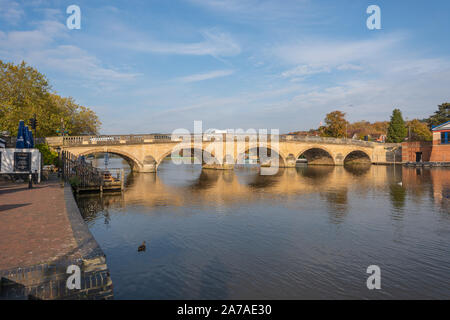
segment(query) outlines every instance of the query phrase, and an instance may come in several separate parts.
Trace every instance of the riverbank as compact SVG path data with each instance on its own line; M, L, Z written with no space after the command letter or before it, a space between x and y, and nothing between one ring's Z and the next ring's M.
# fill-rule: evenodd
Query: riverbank
M0 299L108 299L113 297L112 283L106 263L106 257L84 223L74 199L71 188L67 186L62 187L59 181L55 178L35 186L30 190L26 184L3 183L0 187ZM76 265L80 267L81 273L81 289L68 290L66 283L69 276L66 272L68 265Z
M404 164L405 166L414 167L450 167L450 162L405 162Z

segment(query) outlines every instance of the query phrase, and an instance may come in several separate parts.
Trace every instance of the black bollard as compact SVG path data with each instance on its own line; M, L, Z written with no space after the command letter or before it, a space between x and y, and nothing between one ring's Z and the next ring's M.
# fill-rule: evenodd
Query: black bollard
M30 173L28 177L28 183L29 181L28 185L28 188L31 189L32 187L32 173Z

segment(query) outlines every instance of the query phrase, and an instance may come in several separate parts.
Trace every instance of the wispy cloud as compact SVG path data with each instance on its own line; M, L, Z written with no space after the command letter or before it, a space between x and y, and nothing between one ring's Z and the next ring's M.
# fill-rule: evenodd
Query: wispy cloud
M203 39L203 41L189 43L171 42L163 42L151 39L144 39L136 41L128 41L120 45L124 48L144 52L162 54L187 55L198 55L196 56L208 55L216 57L224 57L237 55L241 52L241 48L239 44L229 33L223 32L213 29L209 29L201 32Z
M261 111L266 113L283 112L291 113L300 110L304 110L301 114L310 113L314 114L319 111L324 114L338 108L347 113L352 120L364 119L369 120L378 120L382 114L386 120L393 108L398 107L404 111L406 116L413 117L423 117L425 106L430 112L438 104L449 99L446 88L450 87L450 61L441 59L397 59L386 63L381 71L367 80L356 76L351 80L342 80L338 83L333 85L315 86L305 84L300 93L281 103L273 105Z
M294 44L281 45L273 49L273 54L287 65L296 65L294 67L282 72L282 76L286 78L300 76L306 76L323 73L329 73L335 71L361 71L381 61L391 58L396 55L396 50L405 38L405 35L399 34L393 34L378 38L369 40L359 40L335 41L328 39L304 41Z
M62 73L68 75L73 78L96 81L103 83L120 80L120 81L131 80L137 77L137 73L122 72L113 68L104 67L101 60L89 52L74 45L64 44L58 44L56 40L62 40L68 38L67 29L62 23L55 21L47 20L41 22L35 30L22 31L0 32L0 58L8 61L11 60L18 62L24 60L29 63L46 69Z
M25 15L24 11L16 1L4 0L0 0L0 19L4 19L5 20L11 24L16 25L20 22L21 18Z
M205 73L195 74L189 76L183 77L178 78L177 80L182 82L187 83L202 81L216 78L228 76L234 73L234 70L217 70L209 72Z
M293 44L282 45L274 48L274 54L286 62L293 64L318 64L336 65L346 63L350 61L366 61L375 56L383 57L386 52L393 49L405 39L405 35L401 34L392 34L377 38L365 40L345 41L336 41L328 39L316 40L306 40Z
M312 65L308 65L304 64L306 65L301 65L295 67L295 68L282 72L282 76L286 78L297 76L304 76L322 73L327 73L331 72L331 68L327 66L319 65L318 66Z
M243 19L248 20L279 21L284 19L293 18L299 20L304 19L311 15L310 9L312 8L312 4L310 0L284 0L281 2L278 0L186 0L193 4L207 9L213 11L218 14L225 14L232 18L242 21Z

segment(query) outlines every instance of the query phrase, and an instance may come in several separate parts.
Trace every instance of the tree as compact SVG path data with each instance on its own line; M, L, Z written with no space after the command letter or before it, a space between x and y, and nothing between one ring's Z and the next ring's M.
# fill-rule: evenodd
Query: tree
M364 137L370 134L371 134L370 126L370 122L362 120L363 121L358 121L350 124L348 125L348 129L349 137L351 138L356 135L357 139L364 139Z
M46 144L37 144L36 147L41 153L43 158L43 161L45 165L49 165L54 164L52 165L57 165L58 159L58 153L55 153L57 152L51 150L49 146Z
M326 126L319 127L320 133L321 131L321 136L339 138L346 137L346 128L348 123L345 119L345 113L338 111L334 111L327 114L325 120Z
M426 123L422 122L421 123L418 119L414 119L414 120L408 122L407 124L409 131L410 139L409 137L408 141L431 141L433 136Z
M433 115L429 117L426 121L431 130L432 126L436 126L446 122L450 120L450 103L443 103L440 105L438 105L438 109Z
M52 120L60 125L61 119L63 119L65 125L65 129L68 130L69 135L93 135L97 134L101 124L95 112L83 106L77 105L72 97L66 98L53 94L52 94L50 98L57 111Z
M391 117L388 129L386 142L387 141L388 142L399 143L403 141L407 135L407 129L404 122L401 111L398 109L394 109Z
M13 136L17 134L19 120L24 120L26 122L36 114L38 122L38 137L54 136L61 123L61 117L64 121L65 125L69 130L69 134L97 134L101 124L96 114L88 108L76 104L72 98L64 98L59 96L53 92L45 76L24 62L15 66L13 63L5 63L0 60L0 131L7 131Z
M19 65L15 65L11 63L3 63L0 59L0 131L8 131L12 135L17 135L18 124L21 119L26 121L33 116L34 113L39 114L41 119L47 122L49 115L54 111L48 103L50 87L45 77L36 70L29 66L24 62Z

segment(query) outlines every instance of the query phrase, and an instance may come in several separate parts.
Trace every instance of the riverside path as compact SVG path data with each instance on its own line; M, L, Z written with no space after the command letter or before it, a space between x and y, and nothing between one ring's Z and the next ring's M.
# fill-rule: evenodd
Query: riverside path
M54 178L28 189L28 184L0 183L0 299L74 299L97 298L112 298L112 283L106 263L105 256L95 240L90 233L81 216L75 202L69 186L62 186L58 179ZM80 267L81 275L81 289L68 289L66 283L69 275L66 268L71 265L76 265Z

